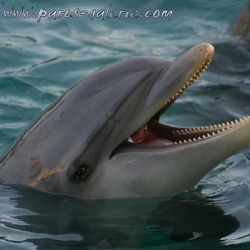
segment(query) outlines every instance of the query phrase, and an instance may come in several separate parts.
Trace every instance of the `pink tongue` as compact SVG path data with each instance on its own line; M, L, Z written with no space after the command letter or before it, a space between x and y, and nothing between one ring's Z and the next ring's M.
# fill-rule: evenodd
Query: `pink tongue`
M173 142L167 139L157 137L156 133L148 128L147 125L144 127L143 127L130 137L130 142L132 142L134 144L143 144L156 146L159 145L167 145L172 143Z

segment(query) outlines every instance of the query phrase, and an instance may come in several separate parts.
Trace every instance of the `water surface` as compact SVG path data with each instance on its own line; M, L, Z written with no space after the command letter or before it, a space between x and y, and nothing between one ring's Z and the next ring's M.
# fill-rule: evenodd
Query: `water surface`
M214 44L216 50L214 60L205 75L181 97L171 109L162 116L162 121L178 125L197 126L212 124L237 118L250 113L250 41L230 36L230 27L237 14L246 1L234 0L207 1L203 0L168 1L164 0L153 1L116 1L84 1L76 0L66 3L60 0L39 2L35 1L6 1L0 10L0 142L0 153L3 154L37 116L75 82L87 74L110 63L135 56L156 56L174 59L190 47L201 42L208 42ZM219 249L250 249L250 152L249 147L222 163L202 180L195 189L184 195L172 199L166 198L130 199L90 201L65 196L46 194L24 187L0 185L0 249ZM42 7L48 11L55 9L106 9L110 5L117 10L137 10L141 12L148 10L172 10L173 14L170 19L98 19L91 21L87 17L54 19L42 18L38 24L35 18L4 18L2 9L11 10L13 6L17 9L24 7L38 12ZM206 157L213 157L210 151Z

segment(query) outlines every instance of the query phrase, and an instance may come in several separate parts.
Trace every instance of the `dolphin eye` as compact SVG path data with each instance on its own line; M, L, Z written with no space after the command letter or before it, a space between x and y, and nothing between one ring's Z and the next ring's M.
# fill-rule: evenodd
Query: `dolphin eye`
M85 163L82 163L78 158L74 160L74 161L69 167L67 171L68 177L71 182L76 182L86 180L90 173L90 168L89 164Z
M77 180L81 180L85 179L88 175L89 171L88 165L84 164L83 164L79 166L78 167L74 175L74 179Z

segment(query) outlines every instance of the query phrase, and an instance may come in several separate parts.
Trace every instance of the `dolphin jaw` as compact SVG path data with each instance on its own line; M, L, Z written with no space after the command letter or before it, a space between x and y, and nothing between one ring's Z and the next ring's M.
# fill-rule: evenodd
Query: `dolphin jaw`
M162 124L154 125L156 127L153 129L159 129L163 135L167 136L171 142L171 143L166 144L166 146L170 146L182 144L186 144L191 143L198 142L217 137L224 134L228 133L234 130L235 129L237 129L245 123L250 121L250 117L248 114L247 116L240 118L234 120L234 121L218 124L208 126L196 127L189 127L185 128L170 126Z
M172 126L165 124L161 124L159 121L161 114L165 112L176 100L185 90L189 87L205 72L212 60L213 56L213 47L210 45L212 49L209 48L210 52L204 60L196 70L190 76L187 81L179 85L181 86L178 91L167 100L162 108L144 125L140 129L130 136L114 151L112 155L118 151L124 144L126 147L136 145L145 147L149 146L160 147L175 147L180 145L199 142L213 138L237 128L245 122L250 120L250 116L246 116L229 122L218 124L200 127L178 127Z
M169 126L165 125L159 123L159 119L162 113L164 113L176 100L185 90L189 87L205 72L212 60L213 56L213 47L211 45L210 51L198 67L190 75L180 86L176 93L169 98L160 109L153 117L151 120L150 120L137 131L132 135L127 138L127 142L134 144L139 144L146 145L144 144L167 145L172 145L173 143L177 143L176 140L173 140L174 135L181 131L176 128ZM165 130L163 134L159 136L159 130ZM166 127L163 129L164 126Z
M212 60L213 56L214 55L209 55L206 59L194 74L192 74L188 81L185 82L175 95L174 95L168 100L163 108L163 113L166 109L165 107L168 107L173 103L174 103L179 96L189 87L204 73L210 64Z

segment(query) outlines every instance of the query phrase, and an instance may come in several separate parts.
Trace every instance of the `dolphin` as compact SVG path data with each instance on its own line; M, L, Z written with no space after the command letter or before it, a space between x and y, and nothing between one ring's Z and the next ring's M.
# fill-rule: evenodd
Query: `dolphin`
M193 188L208 171L233 154L250 145L250 115L227 123L201 127L178 127L160 123L159 118L192 83L206 70L214 55L214 47L206 43L201 43L191 48L173 62L162 58L144 57L137 57L118 62L94 73L81 80L74 85L58 100L46 110L25 132L9 151L2 158L0 164L0 178L2 183L26 185L47 192L64 194L89 199L105 199L109 198L174 196Z
M237 18L234 24L233 23L232 33L233 35L238 36L247 37L245 38L250 38L250 0L248 0L248 1Z

